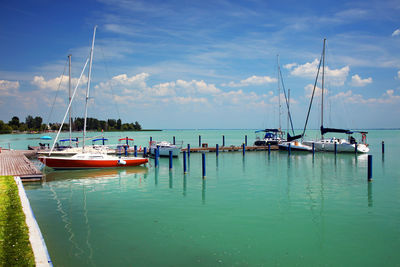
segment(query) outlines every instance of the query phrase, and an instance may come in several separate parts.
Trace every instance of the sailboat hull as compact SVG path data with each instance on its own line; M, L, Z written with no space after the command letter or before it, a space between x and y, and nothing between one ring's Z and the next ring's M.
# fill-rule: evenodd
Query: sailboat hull
M355 153L356 148L355 146L357 145L357 153L367 153L369 152L369 148L365 145L363 144L351 144L347 142L343 143L336 143L336 152L340 153L344 152L345 153ZM303 143L311 147L314 142L314 146L315 150L316 151L335 152L335 143L324 140L321 141L304 141Z
M148 158L131 158L101 159L95 160L97 159L79 159L73 158L51 157L39 157L39 160L48 167L55 169L79 169L110 168L121 167L134 166L138 166L144 164L148 162Z

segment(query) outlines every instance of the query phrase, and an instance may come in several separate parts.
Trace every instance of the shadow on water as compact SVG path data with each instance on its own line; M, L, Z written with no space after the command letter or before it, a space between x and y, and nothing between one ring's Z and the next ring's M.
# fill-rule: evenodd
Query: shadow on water
M373 188L372 182L368 182L367 184L368 184L367 190L368 194L367 192L368 198L368 207L373 207L373 197L372 186Z

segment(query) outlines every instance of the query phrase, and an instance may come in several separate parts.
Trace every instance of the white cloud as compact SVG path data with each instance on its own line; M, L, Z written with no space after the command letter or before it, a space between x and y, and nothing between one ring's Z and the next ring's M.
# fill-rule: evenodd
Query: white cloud
M8 96L13 95L13 92L10 91L15 91L19 89L20 85L18 81L16 81L0 80L0 95L3 96Z
M190 93L212 94L214 94L220 93L221 90L217 88L214 84L208 84L203 81L204 80L199 81L193 80L189 82L182 80L177 80L176 85L178 87L182 89L184 89L185 92Z
M297 63L290 63L285 65L284 64L284 68L285 68L289 70L290 70L294 67L298 65Z
M242 80L238 83L232 82L227 83L229 84L222 84L222 86L237 87L243 87L247 86L256 85L256 86L265 84L277 82L277 80L276 78L272 78L268 76L256 76L254 75L244 80Z
M353 75L351 80L351 84L356 87L362 87L367 85L368 84L372 83L372 81L373 81L371 77L364 79L362 79L358 74L354 74L356 75Z
M125 74L118 75L113 77L112 80L114 83L118 83L123 85L134 86L138 86L142 88L146 86L146 81L147 79L150 75L147 73L142 73L135 75L136 76L129 77Z
M49 89L53 91L56 91L59 87L60 85L60 90L66 90L68 87L68 81L69 77L65 75L59 75L61 76L48 80L44 80L46 79L42 76L34 76L33 80L30 83L36 86L40 89ZM72 91L76 85L78 81L78 78L72 78L71 81L72 87ZM88 82L86 76L83 75L81 80L80 82L80 86L81 86ZM61 86L60 84L61 81Z
M308 84L308 85L304 87L306 96L307 98L311 98L314 86L313 84ZM314 98L322 95L322 88L316 86L314 94ZM324 95L327 95L329 92L329 90L325 88L324 89Z
M394 94L394 90L390 89L385 91L380 98L364 98L364 96L360 94L355 94L350 90L346 92L341 92L336 95L332 96L331 99L342 99L342 101L346 103L359 104L393 104L399 102L400 104L400 95L396 95Z
M397 78L400 79L400 69L397 73Z
M343 85L347 78L348 74L350 70L349 66L346 66L340 69L331 69L327 66L325 66L325 80L328 84L339 86ZM317 73L320 60L316 59L312 62L308 62L302 65L292 65L296 67L291 70L290 74L294 76L309 78L315 78ZM320 70L320 77L321 75L322 70ZM296 63L292 63L291 65Z
M396 36L400 35L400 29L396 29L392 34L392 36Z

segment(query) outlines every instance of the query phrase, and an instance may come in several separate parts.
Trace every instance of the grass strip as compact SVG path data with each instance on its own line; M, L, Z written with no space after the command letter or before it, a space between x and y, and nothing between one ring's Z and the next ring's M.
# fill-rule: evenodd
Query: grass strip
M35 266L35 261L34 256L29 239L29 231L25 221L25 215L22 209L21 203L18 192L18 188L14 180L13 176L0 176L0 266Z

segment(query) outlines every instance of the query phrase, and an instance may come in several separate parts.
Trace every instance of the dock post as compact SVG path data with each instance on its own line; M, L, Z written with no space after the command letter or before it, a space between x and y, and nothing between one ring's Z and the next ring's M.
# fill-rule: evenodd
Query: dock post
M336 157L337 151L337 144L335 141L334 146L334 153Z
M156 156L159 157L160 157L160 153L159 146L158 144L156 149L157 153Z
M150 142L152 142L152 136L150 136Z
M188 158L190 158L190 144L188 144L187 147Z
M290 157L291 151L291 144L289 141L288 148L288 154Z
M199 147L201 147L201 135L199 135Z
M206 176L206 165L205 154L203 151L202 156L202 174L203 180Z
M245 156L245 151L246 150L245 146L246 148L245 143L242 144L243 156Z
M217 158L219 154L219 146L220 145L216 144L216 154Z
M355 146L354 153L357 154L357 142L355 142Z
M368 181L369 183L372 179L372 155L368 155Z
M386 153L385 152L385 145L383 140L382 142L382 154Z
M187 173L187 169L186 158L186 151L183 151L183 164L184 174Z
M314 157L315 151L315 144L313 141L312 146L312 151Z
M144 147L143 152L143 157L146 157L147 155L147 149L148 148Z
M173 137L173 145L175 145L176 144L175 137L174 135Z
M169 151L169 169L171 170L173 166L173 152L171 151Z
M124 147L124 155L127 156L128 154L128 147L126 144Z
M126 145L128 146L129 145L128 141L128 137L126 137Z
M158 165L158 158L159 154L158 156L159 150L157 149L155 149L155 167L159 166Z
M247 135L245 135L245 144L247 147Z
M271 151L270 147L271 147L269 142L268 144L268 153L269 155Z
M223 134L222 139L222 147L225 147L225 137Z
M137 145L134 145L134 157L137 157Z

